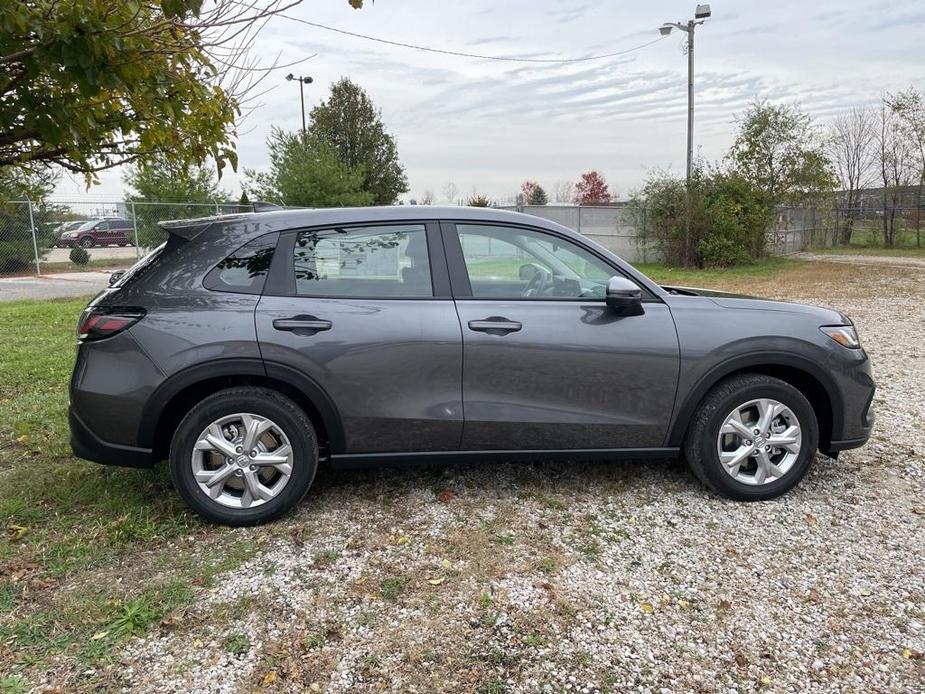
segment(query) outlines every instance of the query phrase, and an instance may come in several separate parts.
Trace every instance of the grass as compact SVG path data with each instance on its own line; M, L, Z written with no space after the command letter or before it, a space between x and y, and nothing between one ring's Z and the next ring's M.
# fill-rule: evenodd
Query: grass
M802 261L779 257L772 257L753 264L729 268L712 268L700 269L674 268L658 263L644 263L634 264L635 268L649 277L654 281L663 284L685 286L695 286L703 282L731 281L745 279L770 277L774 275L799 266Z
M48 274L60 272L69 272L92 271L127 268L136 262L136 258L122 258L90 259L86 264L77 264L69 261L61 262L41 262L41 270L43 274Z
M9 338L0 343L0 692L31 690L51 674L63 691L104 686L106 668L117 667L119 650L128 639L173 623L220 572L233 569L255 554L274 529L253 533L203 525L182 505L163 468L151 471L110 468L74 459L67 443L67 387L75 352L75 323L85 299L0 303L0 331ZM748 267L726 270L673 270L649 264L640 268L658 281L769 293L794 283L821 296L835 285L851 291L848 280L859 271L845 264L774 259ZM480 556L472 549L474 540L503 557L509 547L531 541L528 535L497 526L456 539L461 556ZM416 585L406 569L374 584L387 605L405 601ZM585 532L572 539L585 559L594 560L601 546L590 518ZM500 614L488 592L475 596L484 626L496 624ZM537 569L550 576L563 564L545 550L536 554ZM321 569L340 561L340 554L331 548L311 555L315 566ZM559 498L546 493L538 500L550 513L562 514L569 510ZM207 619L228 622L232 614L215 608ZM492 564L487 559L479 570L489 574ZM247 611L244 603L234 609Z
M0 303L0 331L11 338L0 344L0 619L0 691L16 691L16 683L54 662L85 670L110 661L114 649L132 636L143 633L195 598L194 585L208 585L216 573L235 567L254 553L253 546L222 529L204 526L184 508L171 486L166 471L108 468L72 458L67 441L67 386L74 360L76 319L86 300ZM220 550L199 556L204 544L220 540Z

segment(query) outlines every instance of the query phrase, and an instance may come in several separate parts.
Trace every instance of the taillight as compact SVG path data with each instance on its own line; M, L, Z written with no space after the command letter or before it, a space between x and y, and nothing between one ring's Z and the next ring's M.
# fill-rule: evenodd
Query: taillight
M125 330L143 318L146 312L142 309L127 308L111 309L91 309L81 320L78 327L78 341L92 341L111 337Z

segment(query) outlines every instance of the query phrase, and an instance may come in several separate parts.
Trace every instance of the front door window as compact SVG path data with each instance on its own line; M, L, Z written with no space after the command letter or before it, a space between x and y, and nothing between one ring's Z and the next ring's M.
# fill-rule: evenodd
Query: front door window
M607 280L616 273L609 265L578 245L555 236L527 229L475 224L456 224L472 291L473 297L491 299L604 299Z

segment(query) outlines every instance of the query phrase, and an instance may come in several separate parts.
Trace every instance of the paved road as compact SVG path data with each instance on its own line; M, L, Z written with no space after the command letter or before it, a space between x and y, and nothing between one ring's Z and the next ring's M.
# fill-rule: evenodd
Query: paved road
M43 276L13 277L0 278L0 302L27 299L36 299L41 300L57 298L86 296L95 294L107 286L111 272L89 272L57 273Z
M136 259L136 249L133 247L101 247L87 249L91 259L99 260L102 259L127 259L132 260ZM47 251L44 261L49 263L69 261L70 248L54 248ZM140 252L142 256L147 250L143 249Z

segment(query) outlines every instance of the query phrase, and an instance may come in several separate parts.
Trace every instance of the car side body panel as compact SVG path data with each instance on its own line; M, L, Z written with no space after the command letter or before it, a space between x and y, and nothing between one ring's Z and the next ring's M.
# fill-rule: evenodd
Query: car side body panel
M427 452L465 459L472 451L517 458L543 452L571 457L676 453L694 409L709 388L733 371L770 365L797 368L817 378L832 405L831 450L861 445L870 433L873 386L869 359L863 350L844 349L818 330L820 324L845 324L844 315L814 307L710 296L673 296L592 240L551 222L509 212L471 208L395 207L330 210L293 210L215 218L181 228L154 270L99 294L89 307L141 306L148 312L140 322L112 338L80 345L71 388L71 423L76 454L110 464L141 465L153 461L158 422L170 398L204 380L238 376L275 379L302 392L323 417L333 458L374 461L410 453L410 459L428 458ZM557 328L560 317L545 313L544 302L510 302L532 320L555 322L554 329L542 340L522 330L520 351L499 349L510 338L463 340L466 320L498 314L498 307L452 300L448 287L431 300L319 300L275 294L255 295L207 290L203 276L238 248L265 233L320 226L462 219L545 228L591 249L652 295L643 305L647 317L659 317L658 323L611 317L601 302L573 302L576 325ZM334 325L317 339L272 330L273 319L323 313ZM462 367L466 348L482 353L470 374ZM464 381L472 393L472 408L463 407ZM464 441L464 420L471 420L471 440ZM497 398L481 391L490 382Z
M256 312L257 333L263 358L267 363L284 364L313 379L335 404L343 426L347 452L458 450L463 422L461 391L462 352L459 327L452 300L377 300L263 296ZM308 316L332 323L330 328L320 332L277 330L273 322L299 316Z
M668 300L677 328L681 351L681 367L676 408L664 445L680 445L693 412L707 391L720 380L731 373L757 367L778 367L798 370L809 375L823 387L831 405L831 442L869 436L871 422L866 419L873 388L870 360L864 351L843 348L821 332L818 326L844 324L845 318L836 311L803 305L742 299L719 299L724 305L709 297L671 296ZM806 314L815 318L805 321Z
M646 303L642 315L620 316L600 301L488 301L468 299L457 302L463 334L465 358L463 389L466 417L462 449L496 449L641 448L661 446L671 415L678 377L678 342L670 312L663 303ZM520 322L522 329L504 335L468 330L469 321L481 321L494 316Z

